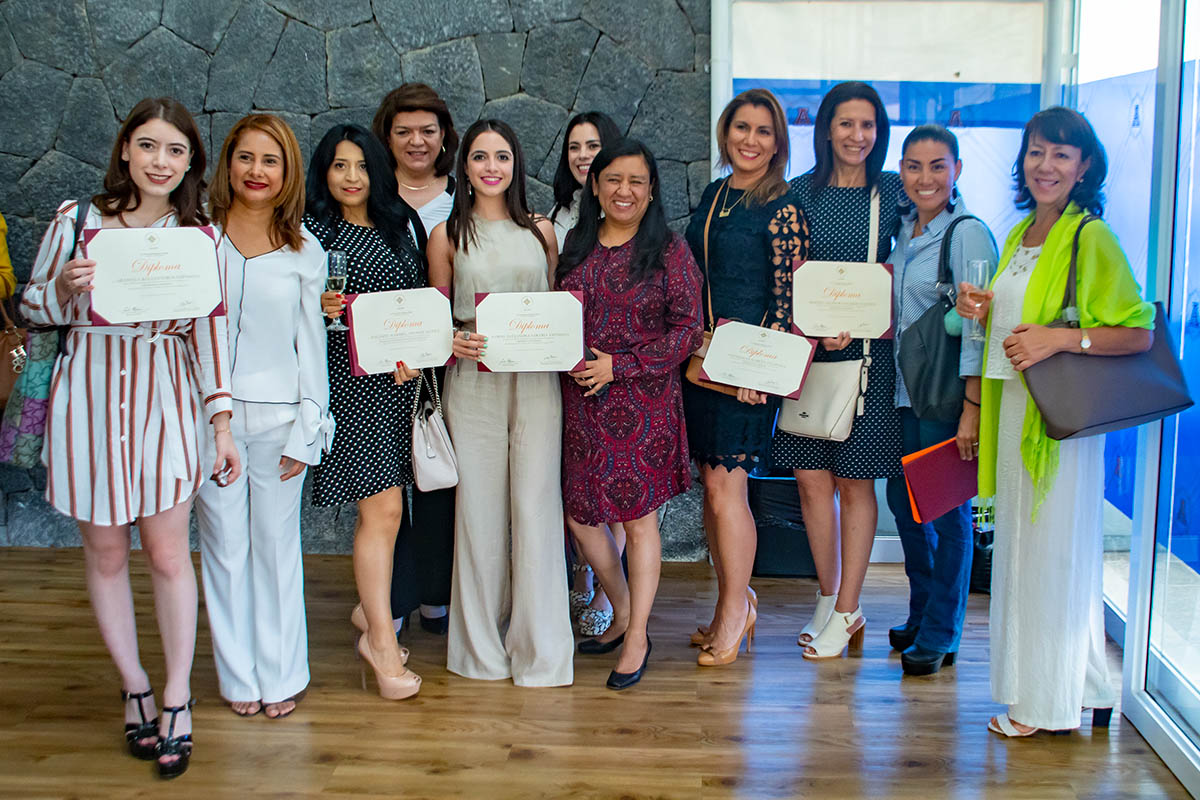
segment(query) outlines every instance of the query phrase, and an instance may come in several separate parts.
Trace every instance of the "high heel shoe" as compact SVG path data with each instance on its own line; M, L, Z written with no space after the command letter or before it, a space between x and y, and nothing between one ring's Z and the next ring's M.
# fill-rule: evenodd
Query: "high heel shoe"
M697 631L690 635L690 646L697 647L703 647L711 643L712 636L711 630L706 626L698 626ZM749 603L754 607L756 612L758 607L758 598L754 589L748 585L747 588L747 598Z
M350 619L352 623L362 634L366 634L368 630L368 624L361 603L359 603L353 610ZM410 653L408 647L400 646L402 665L407 665Z
M365 633L359 638L356 649L363 661L374 671L379 689L379 695L385 699L394 700L404 699L416 695L419 691L421 683L421 678L410 670L405 669L401 675L388 675L382 672L376 664ZM364 691L366 687L365 667L362 673Z
M1109 729L1113 710L1112 706L1107 708L1092 708L1092 729Z
M647 667L649 658L652 648L652 643L647 636L647 649L641 666L635 671L631 673L622 673L615 670L611 671L606 683L607 687L614 690L621 690L626 689L634 685L640 681Z
M178 715L185 711L190 712L197 701L192 697L184 706L163 706L162 713L170 715L167 735L159 739L156 754L159 776L164 779L171 779L179 776L186 772L193 749L192 733L175 736L174 731ZM177 756L173 761L164 762L160 759L171 756Z
M742 639L745 638L747 653L751 652L757 616L755 605L747 602L747 616L745 626L732 647L720 651L714 650L711 644L705 646L698 655L697 662L699 666L722 666L736 661L741 645Z
M901 652L906 650L914 644L919 632L919 625L906 623L904 625L893 627L889 629L889 642L893 650Z
M865 632L865 620L860 607L849 613L835 612L823 630L804 648L803 657L810 660L817 660L841 657L844 650L848 649L850 653L861 654Z
M818 588L816 595L816 605L812 618L802 629L797 640L797 645L803 647L809 645L825 628L833 614L838 595L834 594L829 596L822 595Z
M124 734L130 754L136 758L143 760L153 760L156 756L158 741L158 728L159 718L148 719L144 710L142 701L147 698L152 698L154 693L152 688L140 693L132 693L121 690L121 700L126 703L132 700L136 701L140 719L139 723L126 723L124 727ZM148 744L143 743L148 739L153 741Z
M925 649L915 643L901 653L902 669L905 674L915 676L924 676L936 674L943 666L947 667L954 665L956 658L956 651L946 652Z

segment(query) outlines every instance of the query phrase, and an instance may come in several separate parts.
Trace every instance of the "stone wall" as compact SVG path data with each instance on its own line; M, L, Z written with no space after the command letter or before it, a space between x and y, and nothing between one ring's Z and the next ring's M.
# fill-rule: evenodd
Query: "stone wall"
M290 122L306 154L332 124L347 121L368 125L383 94L406 80L428 82L447 100L460 133L478 117L499 117L514 126L525 149L531 205L544 212L553 205L550 188L568 118L578 111L603 110L632 135L645 141L659 160L662 196L674 228L681 229L709 179L709 0L167 0L0 0L0 210L9 225L9 244L18 280L25 281L40 238L60 201L98 192L119 121L141 97L167 94L182 100L194 114L211 153L239 117L253 109L270 110ZM45 475L0 467L0 544L78 545L76 526L41 501ZM664 556L691 560L704 554L696 490L672 502L663 522ZM308 552L348 552L354 519L353 506L336 511L312 508L305 502L304 545Z
M525 149L531 205L544 212L553 204L550 188L567 119L579 110L607 111L623 129L646 142L659 160L667 214L679 228L709 180L709 0L290 0L3 0L0 4L0 212L8 219L10 248L19 281L25 279L42 233L59 202L98 191L119 121L141 97L168 94L182 100L195 115L211 152L239 117L254 108L276 112L292 125L306 153L333 123L347 121L369 124L380 97L403 81L429 82L447 101L460 132L482 115L512 123Z

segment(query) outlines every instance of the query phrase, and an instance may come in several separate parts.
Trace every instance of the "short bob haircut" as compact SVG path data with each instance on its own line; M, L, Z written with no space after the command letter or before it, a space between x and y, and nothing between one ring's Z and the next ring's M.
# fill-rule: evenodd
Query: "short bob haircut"
M730 101L722 112L717 122L716 132L720 166L731 167L727 143L729 131L736 112L745 105L766 109L771 116L777 150L769 162L765 176L747 193L747 203L764 204L782 196L787 190L786 172L790 156L790 143L786 117L778 100L771 91L760 88L753 88L742 92Z
M579 221L569 233L556 270L556 282L560 281L588 258L597 245L602 212L597 195L601 173L617 159L626 156L641 157L647 165L649 176L649 203L634 238L634 252L629 268L630 277L635 281L644 280L664 268L663 256L672 236L667 220L659 186L659 175L654 155L642 142L632 139L620 139L604 146L594 159L588 173L588 189L581 193Z
M122 125L114 143L103 185L105 189L91 199L103 215L111 216L138 208L141 202L140 191L130 175L128 164L122 159L122 147L129 143L135 130L150 120L161 119L178 129L189 142L190 152L189 167L179 184L169 195L169 200L174 207L181 226L205 225L209 221L203 210L203 197L207 185L204 176L207 164L204 147L194 120L185 106L171 97L144 98L135 105Z
M435 160L435 176L440 177L447 175L453 170L459 139L447 104L431 87L423 83L412 82L403 84L389 92L380 103L372 122L372 131L384 147L393 171L397 165L390 146L390 132L396 115L403 112L424 111L435 114L443 134L443 150Z
M1016 191L1015 207L1024 210L1031 210L1037 205L1026 183L1023 164L1034 133L1051 144L1068 145L1079 148L1083 162L1090 162L1082 178L1071 190L1069 199L1085 211L1099 215L1103 214L1104 200L1103 187L1107 174L1107 159L1105 150L1087 119L1076 111L1062 106L1054 106L1036 113L1025 126L1020 149L1013 167Z
M335 200L329 190L327 174L335 159L338 143L348 141L362 149L369 184L367 202L367 215L390 248L398 255L406 251L414 254L419 264L425 263L421 252L424 248L423 236L415 244L408 234L410 222L414 222L416 231L423 232L416 212L399 196L397 180L389 166L385 149L373 135L361 126L352 124L338 124L329 129L319 142L312 155L307 175L306 194L306 212L327 226L336 229L343 220L341 205Z
M834 173L835 160L832 149L830 132L836 110L842 103L853 100L865 100L875 108L876 141L866 160L866 185L870 188L876 186L883 167L889 145L890 125L886 110L876 90L868 84L860 81L850 81L837 84L822 99L814 124L813 145L816 162L813 171L812 187L815 194L827 186Z
M560 210L569 210L574 201L575 192L581 188L569 164L569 139L572 131L581 124L590 124L597 128L599 135L602 149L622 138L618 126L608 115L598 111L590 111L575 115L569 121L565 130L560 157L553 181L553 189L555 204L549 218L554 219Z
M452 208L446 223L446 234L453 247L466 253L477 240L473 214L474 190L466 173L466 163L475 140L483 133L490 131L499 134L505 141L512 152L513 177L505 193L505 205L510 219L519 226L529 230L549 255L550 249L549 244L537 226L536 221L528 206L524 155L516 134L507 123L496 119L481 119L472 124L465 133L456 163L455 179L457 186L454 196Z
M269 114L251 114L238 121L225 138L216 165L209 197L209 210L213 221L222 227L226 225L235 194L229 176L234 152L243 133L250 131L259 131L270 137L281 150L283 162L283 184L274 201L275 205L269 233L270 242L277 247L284 246L298 252L302 247L301 222L305 206L305 181L299 144L291 128L279 117Z

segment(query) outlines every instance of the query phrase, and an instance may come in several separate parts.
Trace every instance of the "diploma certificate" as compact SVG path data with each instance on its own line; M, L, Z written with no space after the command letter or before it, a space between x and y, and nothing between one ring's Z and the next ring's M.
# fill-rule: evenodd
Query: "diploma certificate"
M363 375L392 372L397 361L403 361L408 368L416 369L446 365L452 355L453 322L448 290L430 287L422 288L346 295L346 317L350 329L347 333L352 375Z
M513 372L575 371L584 368L583 317L583 297L580 291L549 291L543 292L476 293L476 331L487 337L486 355L477 363L480 371Z
M796 260L793 269L793 323L796 330L808 337L835 337L847 330L853 338L892 338L892 298L893 269L892 264Z
M752 389L769 394L795 399L799 396L815 352L816 343L810 339L789 332L779 331L739 322L722 319L717 324L704 359L700 377L713 382Z
M225 314L216 249L216 235L211 227L196 227L87 229L83 235L85 256L96 261L89 316L93 324L100 325L218 316Z

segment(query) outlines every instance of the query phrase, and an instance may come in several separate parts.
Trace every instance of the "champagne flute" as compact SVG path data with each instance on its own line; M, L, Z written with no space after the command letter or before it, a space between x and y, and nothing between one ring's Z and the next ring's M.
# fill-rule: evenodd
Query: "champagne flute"
M345 289L347 281L348 267L348 260L346 252L341 250L332 250L327 253L328 272L326 289L341 294ZM333 320L331 324L327 326L327 331L349 331L348 327L342 323L340 316Z
M967 291L967 296L977 309L981 306L990 277L989 262L985 260L970 260L967 265L966 282L972 287ZM980 342L986 341L985 331L981 320L973 318L964 320L964 335L969 341Z

